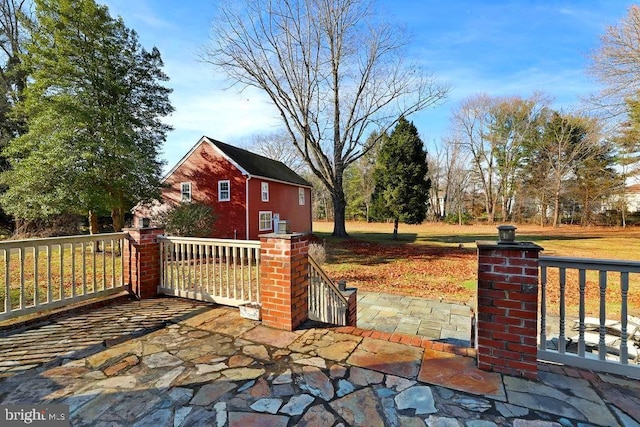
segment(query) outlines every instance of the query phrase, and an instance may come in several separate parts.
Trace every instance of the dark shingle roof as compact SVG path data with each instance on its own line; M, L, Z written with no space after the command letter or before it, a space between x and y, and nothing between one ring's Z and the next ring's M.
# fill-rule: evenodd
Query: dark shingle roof
M214 145L247 172L252 175L295 184L298 185L311 187L311 184L284 164L282 163L237 147L226 144L208 137L206 137L208 141Z

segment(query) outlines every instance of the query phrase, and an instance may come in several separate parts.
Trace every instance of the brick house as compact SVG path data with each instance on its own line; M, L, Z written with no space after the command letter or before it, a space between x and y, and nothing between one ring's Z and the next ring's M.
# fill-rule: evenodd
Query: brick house
M211 237L223 238L257 240L260 234L275 232L277 221L289 220L292 232L312 233L311 194L311 184L282 163L221 142L207 137L203 136L193 147L168 173L163 180L162 198L164 203L173 204L192 201L212 204L217 217L214 233Z

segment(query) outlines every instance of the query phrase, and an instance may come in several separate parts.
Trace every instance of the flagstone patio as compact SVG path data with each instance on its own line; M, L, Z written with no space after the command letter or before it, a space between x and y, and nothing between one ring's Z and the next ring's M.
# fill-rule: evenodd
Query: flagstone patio
M341 425L392 426L589 426L640 426L640 383L625 378L542 364L538 382L477 370L474 358L460 355L474 353L470 350L445 345L416 336L354 328L310 328L289 332L271 329L239 316L237 309L174 298L157 298L139 301L128 301L50 319L44 324L0 333L0 404L23 403L60 403L69 405L72 425L195 426L336 426Z

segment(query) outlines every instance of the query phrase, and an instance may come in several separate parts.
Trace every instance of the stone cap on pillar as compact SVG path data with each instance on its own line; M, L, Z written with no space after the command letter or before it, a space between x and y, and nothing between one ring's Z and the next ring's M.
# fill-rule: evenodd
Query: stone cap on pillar
M283 234L273 233L261 234L260 233L259 238L278 238L286 240L291 240L292 238L301 237L309 235L309 233L297 232L293 232L295 233Z
M476 241L476 245L478 249L497 250L495 249L514 250L532 250L543 251L544 248L532 242L517 242L501 243L494 241Z

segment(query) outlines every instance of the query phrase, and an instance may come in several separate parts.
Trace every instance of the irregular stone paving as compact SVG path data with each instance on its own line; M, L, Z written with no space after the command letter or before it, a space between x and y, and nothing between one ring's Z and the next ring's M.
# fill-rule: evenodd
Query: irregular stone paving
M60 403L69 405L72 424L80 426L322 426L455 426L486 427L495 426L546 427L640 425L640 385L638 381L614 376L567 370L563 376L552 369L543 369L538 382L482 372L473 367L473 359L402 344L347 334L328 329L311 329L292 332L277 331L240 317L235 309L199 305L177 299L157 299L109 308L108 313L135 314L146 321L163 312L165 327L153 331L153 321L143 335L136 329L126 341L120 333L119 343L98 343L101 331L93 338L91 329L100 327L100 322L85 323L69 318L60 323L53 321L39 328L1 334L2 366L22 369L4 370L0 382L0 404L25 403ZM185 310L181 316L171 316L173 304ZM49 357L34 337L42 337L42 347L52 346ZM75 331L62 333L59 328L70 328L73 323ZM32 351L38 354L38 359L24 358ZM74 350L62 351L66 344ZM73 334L83 337L75 342Z

